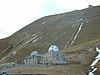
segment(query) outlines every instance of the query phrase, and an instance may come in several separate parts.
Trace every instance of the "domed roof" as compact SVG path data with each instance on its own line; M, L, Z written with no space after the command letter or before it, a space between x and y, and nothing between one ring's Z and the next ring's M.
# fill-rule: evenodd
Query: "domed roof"
M32 51L31 56L36 56L40 54L36 51Z
M51 45L48 50L48 52L52 52L59 51L59 48L55 45Z

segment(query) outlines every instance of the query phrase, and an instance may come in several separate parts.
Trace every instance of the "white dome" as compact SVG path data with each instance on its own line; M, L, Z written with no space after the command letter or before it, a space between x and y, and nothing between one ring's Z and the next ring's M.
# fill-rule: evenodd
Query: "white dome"
M40 54L36 51L33 51L31 54L31 56L36 56Z
M52 52L59 51L59 48L57 46L53 45L51 45L48 50L48 52Z

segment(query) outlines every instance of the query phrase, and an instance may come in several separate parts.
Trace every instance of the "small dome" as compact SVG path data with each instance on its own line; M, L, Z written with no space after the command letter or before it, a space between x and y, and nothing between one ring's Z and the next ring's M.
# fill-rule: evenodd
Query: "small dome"
M36 56L40 54L36 51L33 51L31 54L31 56Z
M57 46L53 45L51 45L48 50L48 52L52 52L59 51L59 48Z

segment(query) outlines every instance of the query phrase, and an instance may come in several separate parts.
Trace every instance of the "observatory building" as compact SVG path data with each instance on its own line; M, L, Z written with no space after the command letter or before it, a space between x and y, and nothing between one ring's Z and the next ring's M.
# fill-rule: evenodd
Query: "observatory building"
M48 50L47 53L43 54L40 55L37 51L35 51L31 52L30 56L26 57L22 64L26 66L33 66L41 64L50 64L50 65L54 64L58 65L56 64L66 64L66 56L65 52L60 51L59 48L55 45L51 45Z
M41 56L37 51L33 51L30 55L31 56L26 57L24 60L22 64L26 66L33 66L38 65L41 58Z

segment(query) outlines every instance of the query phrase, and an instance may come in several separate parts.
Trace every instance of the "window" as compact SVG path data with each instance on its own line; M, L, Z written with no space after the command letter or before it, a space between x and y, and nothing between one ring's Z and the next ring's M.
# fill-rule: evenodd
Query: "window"
M65 61L65 58L63 58L63 61Z
M34 54L33 57L34 59Z
M23 62L23 65L25 65L25 62Z
M58 61L58 58L57 59Z

